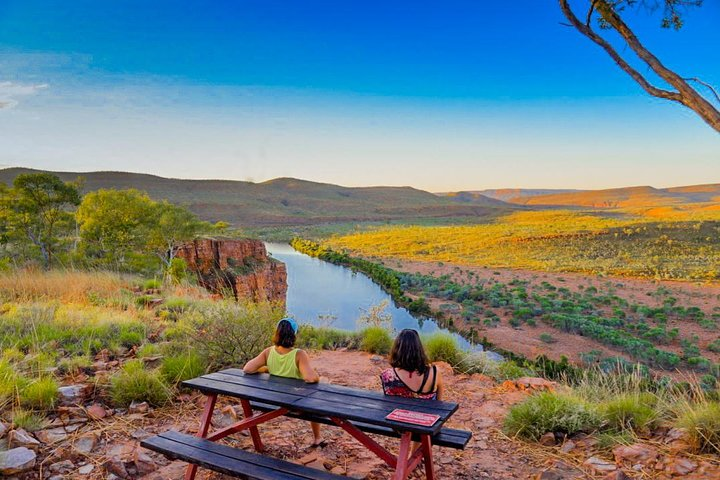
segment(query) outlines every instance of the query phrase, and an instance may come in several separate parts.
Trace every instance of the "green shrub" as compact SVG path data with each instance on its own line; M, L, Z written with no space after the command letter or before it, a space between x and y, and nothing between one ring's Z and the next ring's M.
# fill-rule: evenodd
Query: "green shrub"
M708 403L696 405L689 405L685 412L678 418L677 425L682 428L686 429L693 446L696 451L702 453L720 453L720 403L716 402L708 402Z
M145 343L137 349L136 353L136 357L141 359L146 358L155 357L160 355L160 349L158 345L153 343Z
M498 373L496 377L499 380L513 380L519 378L528 376L534 373L530 370L520 366L512 360L507 360L500 363L498 367Z
M436 332L424 338L423 342L428 358L432 362L444 361L454 366L461 362L463 355L454 337L448 333L440 332Z
M462 355L459 361L454 367L457 372L465 374L481 374L497 378L499 370L499 362L489 357L486 352L471 352L464 355Z
M45 418L33 412L20 409L16 409L12 414L12 423L15 428L19 429L23 429L30 432L40 430L45 427Z
M393 343L393 340L390 334L385 328L377 326L372 326L365 329L361 332L361 349L366 352L383 355L389 353Z
M114 375L111 379L110 395L114 403L120 406L126 406L135 401L146 401L153 405L159 406L164 404L169 400L171 392L169 388L157 372L146 370L141 360L133 360L126 363L121 370Z
M23 376L19 374L15 368L8 362L4 361L0 361L0 407L8 403L12 403L22 390L27 386L28 382Z
M551 392L543 392L528 398L523 402L512 407L504 423L504 429L509 435L536 440L545 433L552 432L558 432L570 435L580 432L591 432L600 425L600 415L591 405L573 396Z
M93 364L89 356L82 356L66 357L61 359L58 365L58 367L61 373L71 375L76 375L83 371L83 369L90 367Z
M132 330L126 329L122 329L119 335L118 340L123 347L130 348L141 345L145 339L145 335L139 332Z
M360 333L330 328L324 328L303 324L299 328L297 343L298 348L323 350L324 349L351 348L359 348L361 337Z
M657 406L657 398L653 395L649 393L630 393L615 398L605 402L599 406L604 419L609 427L617 431L629 431L637 433L646 432L655 425L658 419Z
M707 348L711 351L716 353L720 353L720 337L709 344Z
M155 299L153 296L149 295L142 295L135 298L135 302L136 306L141 307L147 307L153 303Z
M284 313L284 309L279 305L267 303L241 303L234 301L203 302L198 303L190 310L181 316L172 334L173 342L183 342L188 348L192 348L203 358L207 360L210 370L232 365L242 365L257 355L270 344L277 323ZM170 338L169 334L165 337Z
M193 352L189 352L182 355L164 357L160 371L163 377L168 383L175 385L183 381L197 377L205 373L205 363L197 353Z
M161 289L162 287L162 283L160 280L156 279L149 279L142 283L142 288L144 291L157 290Z
M597 442L597 447L602 450L610 450L619 445L630 445L636 441L634 435L629 431L607 431L597 433L594 437Z
M25 407L41 410L46 410L54 407L58 393L58 383L51 377L44 377L36 380L25 387L20 394L20 403Z
M173 258L170 263L170 264L166 269L166 273L171 282L176 285L181 283L187 280L189 272L187 263L184 259L180 258Z
M539 337L540 340L545 343L550 344L555 343L558 341L555 337L548 333L542 333Z

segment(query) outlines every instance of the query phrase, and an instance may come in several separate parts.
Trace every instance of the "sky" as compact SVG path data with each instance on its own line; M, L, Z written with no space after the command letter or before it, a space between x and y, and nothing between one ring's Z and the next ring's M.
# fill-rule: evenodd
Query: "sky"
M668 186L720 182L720 136L685 107L648 96L595 45L565 25L556 0L478 1L271 0L195 1L0 0L0 166L21 166L60 171L120 170L183 178L217 178L258 181L279 177L292 177L350 186L408 185L436 192L511 187L540 188L608 188L632 185ZM659 28L661 12L631 11L626 18L642 41L670 68L720 87L720 1L706 0L704 7L688 11L681 32ZM573 0L578 9L586 0Z

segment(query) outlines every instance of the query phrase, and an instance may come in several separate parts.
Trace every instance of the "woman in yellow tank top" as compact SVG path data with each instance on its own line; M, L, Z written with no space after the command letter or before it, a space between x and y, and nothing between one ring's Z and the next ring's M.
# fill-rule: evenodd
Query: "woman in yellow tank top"
M319 376L312 366L308 354L304 351L294 347L298 330L298 326L293 318L283 318L278 324L273 339L274 345L267 348L243 367L243 371L247 374L260 373L269 373L277 376L300 379L308 383L315 383L319 382ZM312 421L311 425L314 439L312 447L325 446L320 436L320 425Z

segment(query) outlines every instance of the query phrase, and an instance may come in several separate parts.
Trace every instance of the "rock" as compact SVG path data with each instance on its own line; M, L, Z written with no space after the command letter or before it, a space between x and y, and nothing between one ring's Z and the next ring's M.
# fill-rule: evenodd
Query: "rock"
M613 451L614 457L617 463L629 463L634 465L639 463L646 464L657 459L658 453L656 449L648 445L637 443L630 445L620 445L614 448Z
M5 424L1 422L0 423L0 439L2 439L4 437L8 430L8 426Z
M104 463L104 467L106 471L110 474L114 475L122 479L129 479L130 476L126 469L123 460L118 456L112 456Z
M617 470L617 466L613 463L594 456L587 459L583 464L588 467L596 473L601 473L612 472Z
M67 474L75 469L75 465L69 460L64 460L52 464L48 466L49 471L53 473L60 474Z
M64 475L63 475L57 474L59 475L53 475L47 478L47 480L65 480L65 479Z
M128 412L131 414L144 414L148 412L149 410L149 404L146 402L140 402L134 401L130 404Z
M285 265L268 257L265 246L262 241L251 239L223 239L200 238L181 246L176 256L185 260L189 269L195 273L200 284L212 292L219 293L228 290L233 291L238 299L242 298L257 301L285 302L287 289L287 271Z
M186 470L186 463L181 461L174 461L169 464L144 477L143 480L158 480L179 479L183 478Z
M80 454L87 455L91 453L96 446L99 439L99 435L95 432L91 432L84 434L76 439L73 444L73 450Z
M548 432L540 437L540 439L538 440L541 445L546 446L554 446L556 442L555 436L553 432Z
M8 476L18 474L34 468L36 461L36 453L33 451L25 447L18 447L6 451L0 452L0 474Z
M515 380L514 382L517 387L521 389L544 390L551 390L556 387L556 383L547 380L542 378L536 377L522 377Z
M679 458L670 459L666 467L666 472L673 475L684 476L696 470L698 466L697 464L689 459L682 457L677 457Z
M384 361L384 358L378 355L372 355L370 359L372 362L379 363Z
M11 430L8 435L7 442L9 450L16 447L25 447L30 449L36 451L40 448L40 442L27 432L22 429Z
M303 465L306 465L313 462L318 460L319 456L318 452L314 451L312 451L299 459L298 462Z
M609 473L605 478L604 476L604 480L631 480L631 477L630 477L621 470L616 470L616 471Z
M94 470L95 466L94 464L89 463L87 464L82 466L77 470L78 474L83 475L88 475Z
M537 475L536 480L564 480L566 477L559 472L555 470L546 470Z
M156 470L158 467L154 460L150 456L143 452L138 448L135 452L133 460L137 471L137 474L143 476L151 473Z
M108 349L103 349L97 353L94 359L98 362L102 362L106 363L110 361L111 355Z
M89 406L86 410L87 417L93 420L99 420L107 417L107 413L106 409L102 406L98 404L94 404Z
M44 444L53 444L67 439L68 433L65 428L54 428L56 429L43 430L36 433L36 437Z
M305 465L308 467L313 468L324 471L326 470L325 467L324 463L321 459L317 459Z
M570 452L575 449L576 445L572 440L567 440L562 446L560 449L561 452L566 454Z
M82 404L88 393L91 387L88 385L81 384L75 385L65 386L58 388L58 397L60 405L67 406Z
M341 466L338 465L338 466L333 467L330 471L330 473L337 475L344 475L345 473L345 469Z

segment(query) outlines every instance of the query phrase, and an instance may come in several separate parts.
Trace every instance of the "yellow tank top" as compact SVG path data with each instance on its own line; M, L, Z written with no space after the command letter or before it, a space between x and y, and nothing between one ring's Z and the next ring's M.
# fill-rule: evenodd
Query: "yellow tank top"
M270 351L268 355L267 364L268 372L272 375L290 378L302 379L302 376L296 362L296 356L299 349L294 349L286 354L281 354L277 352L275 347L271 347Z

